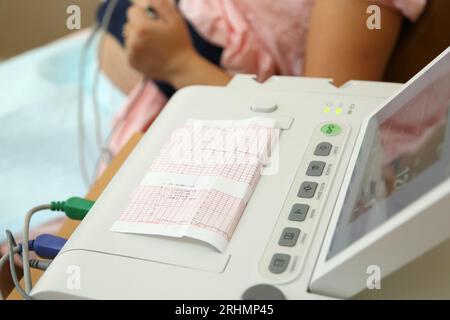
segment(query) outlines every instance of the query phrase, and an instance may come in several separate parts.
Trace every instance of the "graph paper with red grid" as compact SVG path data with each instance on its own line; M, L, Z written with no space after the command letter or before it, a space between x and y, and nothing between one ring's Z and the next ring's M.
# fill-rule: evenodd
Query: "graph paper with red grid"
M270 160L271 155L278 140L279 131L276 127L276 120L265 118L252 118L247 120L223 121L210 121L190 120L183 126L173 132L170 139L163 147L144 178L130 196L129 202L111 229L118 232L193 238L209 243L220 251L224 251L244 211L246 205L259 180L263 168Z

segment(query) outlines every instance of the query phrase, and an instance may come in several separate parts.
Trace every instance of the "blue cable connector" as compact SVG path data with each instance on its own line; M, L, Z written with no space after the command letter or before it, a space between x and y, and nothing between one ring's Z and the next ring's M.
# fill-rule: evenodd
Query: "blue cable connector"
M54 259L60 251L65 244L67 240L63 238L48 234L42 234L35 238L35 239L28 242L30 251L34 251L40 258L47 259ZM22 252L22 244L19 244L20 252Z

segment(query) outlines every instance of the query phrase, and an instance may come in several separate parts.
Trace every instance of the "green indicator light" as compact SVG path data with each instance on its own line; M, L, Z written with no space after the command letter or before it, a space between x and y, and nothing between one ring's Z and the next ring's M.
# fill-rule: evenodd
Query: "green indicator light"
M334 123L330 123L321 127L321 129L320 129L322 133L328 136L334 136L338 135L342 132L342 128L338 125Z
M343 111L342 108L337 108L335 111L336 115L340 115L342 112Z
M331 112L331 108L330 107L326 107L324 110L325 113L330 113Z

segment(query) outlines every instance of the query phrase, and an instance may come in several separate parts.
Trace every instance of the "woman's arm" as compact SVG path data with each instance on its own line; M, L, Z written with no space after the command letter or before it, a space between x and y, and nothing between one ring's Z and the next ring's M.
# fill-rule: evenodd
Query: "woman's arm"
M401 14L385 7L381 7L381 29L368 30L366 22L369 16L366 11L371 2L364 0L316 0L312 14L307 46L305 66L305 76L333 78L336 85L340 85L351 79L360 80L381 80L392 51L395 46L398 37L402 22Z
M105 33L100 44L99 55L99 60L102 70L109 79L124 93L129 94L132 90L142 79L142 75L130 66L125 51L118 41L113 36L108 33Z
M182 65L177 72L172 73L168 81L174 87L178 89L191 85L209 85L224 86L231 80L231 76L222 69L212 63L195 52L193 52L190 57L187 57Z
M221 69L199 55L192 45L187 26L174 4L172 0L140 0L128 9L128 22L125 28L125 42L128 59L131 65L147 77L156 80L166 81L176 88L180 88L190 85L200 84L219 85L226 85L231 77ZM149 18L144 6L151 4L158 14L158 19Z

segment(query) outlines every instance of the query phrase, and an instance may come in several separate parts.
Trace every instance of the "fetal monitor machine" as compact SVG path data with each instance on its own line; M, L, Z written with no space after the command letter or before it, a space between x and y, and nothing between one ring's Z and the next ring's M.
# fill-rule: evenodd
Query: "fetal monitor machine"
M313 299L348 298L367 288L368 267L375 266L385 277L449 238L450 234L450 47L405 85L375 82L353 81L337 88L327 79L274 76L261 84L249 75L238 75L225 87L194 86L181 90L172 98L31 292L33 299ZM203 242L187 237L171 237L115 232L111 229L149 168L175 129L184 125L188 119L213 120L242 120L256 117L273 119L280 130L278 145L278 163L276 173L261 176L225 249L221 251ZM74 268L79 271L78 286L68 285Z

